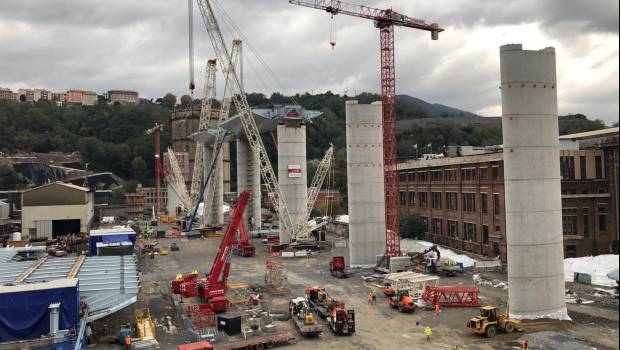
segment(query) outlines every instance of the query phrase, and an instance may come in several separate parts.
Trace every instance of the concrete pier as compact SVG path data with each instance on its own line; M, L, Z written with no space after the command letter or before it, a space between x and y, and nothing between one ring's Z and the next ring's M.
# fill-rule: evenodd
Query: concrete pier
M247 190L251 192L250 200L247 208L244 214L244 221L247 225L252 217L255 227L247 226L251 229L260 229L261 225L261 197L260 186L261 182L260 171L260 167L258 155L253 154L247 141L248 140L237 138L236 144L237 160L237 193Z
M500 46L500 55L505 191L508 272L510 311L510 316L519 319L553 318L563 320L568 318L565 302L563 254L562 208L561 201L556 70L554 48L549 47L538 51L524 50L520 44Z
M284 122L277 125L278 155L278 178L284 199L288 207L290 215L294 223L299 221L300 215L306 215L307 188L306 149L306 125L295 122L288 123ZM291 241L291 232L286 231L280 226L280 243L287 243Z
M382 118L381 102L377 102L368 105L360 104L355 101L346 101L346 131L347 165L348 202L349 214L349 253L351 266L375 266L377 257L385 252L385 219L383 151Z

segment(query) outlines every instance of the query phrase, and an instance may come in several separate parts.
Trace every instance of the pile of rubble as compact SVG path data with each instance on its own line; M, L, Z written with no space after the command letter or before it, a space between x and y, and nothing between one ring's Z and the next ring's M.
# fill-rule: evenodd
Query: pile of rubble
M498 279L494 279L490 280L483 277L478 274L473 274L473 280L474 284L479 285L507 290L509 285L507 281L503 281Z

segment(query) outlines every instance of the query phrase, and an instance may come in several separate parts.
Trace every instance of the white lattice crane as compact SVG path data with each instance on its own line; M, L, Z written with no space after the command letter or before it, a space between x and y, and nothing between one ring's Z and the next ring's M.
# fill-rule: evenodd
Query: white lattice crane
M185 184L185 179L183 175L176 156L175 152L170 148L168 148L168 157L170 165L171 172L167 178L166 176L166 180L172 189L178 196L185 210L189 210L193 205L188 193L187 188Z
M311 229L308 226L308 220L311 212L316 202L317 198L326 176L331 168L333 160L333 145L331 144L318 166L309 189L306 204L306 210L305 215L302 213L299 218L298 224L298 228L295 232L297 235L291 239L293 240L302 240L308 238Z
M198 0L198 5L209 36L220 66L224 70L230 67L230 77L232 97L233 102L240 116L240 120L252 152L258 154L260 163L260 173L270 199L278 216L281 230L288 232L292 232L297 228L292 220L283 196L276 176L271 164L260 135L259 130L255 122L249 105L234 66L230 64L231 58L229 51L225 44L220 28L209 0Z

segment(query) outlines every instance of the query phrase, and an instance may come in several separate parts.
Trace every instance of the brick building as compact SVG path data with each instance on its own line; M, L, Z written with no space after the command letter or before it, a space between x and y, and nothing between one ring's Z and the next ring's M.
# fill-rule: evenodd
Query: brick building
M11 89L7 88L1 88L0 86L0 100L2 100L15 101L16 97L16 95Z
M401 214L418 214L427 226L427 239L454 249L488 257L500 256L506 262L506 241L503 166L503 155L500 151L491 153L486 149L479 154L457 157L449 157L403 163L399 164L399 197ZM561 158L564 247L566 257L608 253L617 247L618 235L617 217L618 197L618 127L594 132L563 136Z

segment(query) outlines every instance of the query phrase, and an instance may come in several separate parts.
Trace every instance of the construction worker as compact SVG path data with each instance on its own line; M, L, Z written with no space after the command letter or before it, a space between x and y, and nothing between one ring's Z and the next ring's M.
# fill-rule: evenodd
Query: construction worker
M453 349L454 350L460 350L460 346L458 344L454 346Z
M377 295L375 291L373 291L371 292L372 296L372 303L374 304L376 303L376 299Z
M528 350L528 340L527 338L523 340L522 343L522 350Z
M183 277L181 273L177 273L175 277L176 280L179 281L183 279Z
M430 338L432 334L432 328L431 330L430 326L426 326L425 331L424 329L424 333L426 336L426 340L429 341L430 341Z
M368 304L372 304L373 300L372 297L372 293L369 293L367 297Z
M436 316L440 316L439 315L441 312L441 308L439 303L437 301L435 304L435 312Z
M131 349L131 345L132 341L130 336L128 335L127 335L124 340L124 345L127 350L129 350Z

